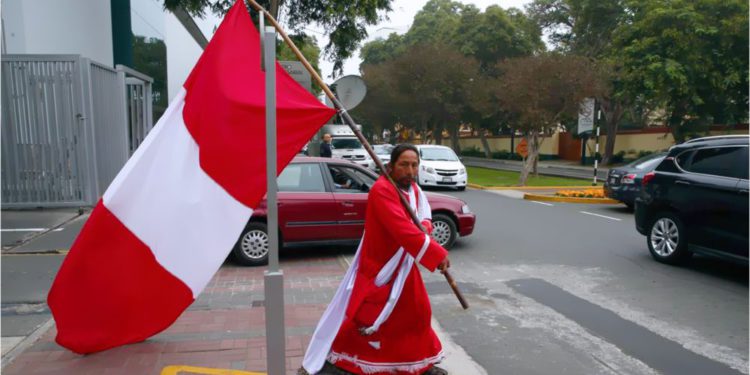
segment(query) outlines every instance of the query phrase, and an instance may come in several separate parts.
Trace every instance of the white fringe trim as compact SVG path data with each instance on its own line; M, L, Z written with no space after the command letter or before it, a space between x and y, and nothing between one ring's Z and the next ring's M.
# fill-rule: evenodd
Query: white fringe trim
M338 353L331 351L328 356L328 361L334 364L342 360L347 361L355 365L362 370L365 374L381 373L385 372L390 373L402 372L415 373L424 369L428 366L440 363L445 357L444 353L441 351L435 356L418 361L412 362L371 362L362 360L344 353Z

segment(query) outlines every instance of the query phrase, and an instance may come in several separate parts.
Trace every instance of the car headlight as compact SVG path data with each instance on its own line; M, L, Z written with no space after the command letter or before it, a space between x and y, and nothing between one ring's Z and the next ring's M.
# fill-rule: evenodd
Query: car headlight
M462 175L466 173L466 169L465 168L461 168L459 171L459 174Z
M461 211L463 214L467 214L471 213L471 211L468 205L466 204L465 204L461 207Z
M426 171L427 173L434 174L435 172L435 171L432 167L428 167L423 165L422 168L422 170Z

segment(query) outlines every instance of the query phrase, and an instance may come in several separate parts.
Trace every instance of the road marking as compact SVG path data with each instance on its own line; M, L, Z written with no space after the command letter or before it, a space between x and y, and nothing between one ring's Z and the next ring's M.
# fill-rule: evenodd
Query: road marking
M607 216L594 213L592 213L584 211L578 211L581 213L598 217L604 218L610 220L618 221L622 221L621 219Z
M568 292L544 280L535 278L509 280L507 284L514 290L552 309L608 342L618 347L624 353L639 360L659 373L668 374L733 374L740 375L743 373L726 364L696 353L686 348L680 343L661 336L634 322L623 318L611 311Z
M546 203L547 202L533 201L534 200L530 201L530 202L542 205L549 206L554 206L554 204Z
M0 229L0 231L5 232L30 232L45 231L49 229L47 228L16 228L12 229Z

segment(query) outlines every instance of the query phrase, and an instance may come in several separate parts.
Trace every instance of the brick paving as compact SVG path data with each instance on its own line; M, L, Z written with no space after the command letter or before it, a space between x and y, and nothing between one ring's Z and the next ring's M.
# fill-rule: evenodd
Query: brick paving
M165 366L178 365L264 372L266 368L265 313L263 301L263 268L240 267L228 262L220 270L196 301L173 325L163 332L141 343L124 346L85 356L75 354L57 345L54 341L56 331L53 327L35 343L2 369L4 375L40 375L47 374L106 375L160 374ZM339 253L315 258L299 256L284 257L282 265L285 287L286 365L288 374L295 374L316 324L333 295L345 271L345 266Z

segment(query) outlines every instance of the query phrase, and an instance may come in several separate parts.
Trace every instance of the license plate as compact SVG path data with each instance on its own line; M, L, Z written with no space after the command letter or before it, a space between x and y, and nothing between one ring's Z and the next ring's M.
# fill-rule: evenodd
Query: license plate
M609 183L611 184L615 184L617 180L617 178L616 177L612 177L609 179Z
M443 177L442 180L444 182L452 182L452 178L450 177Z

